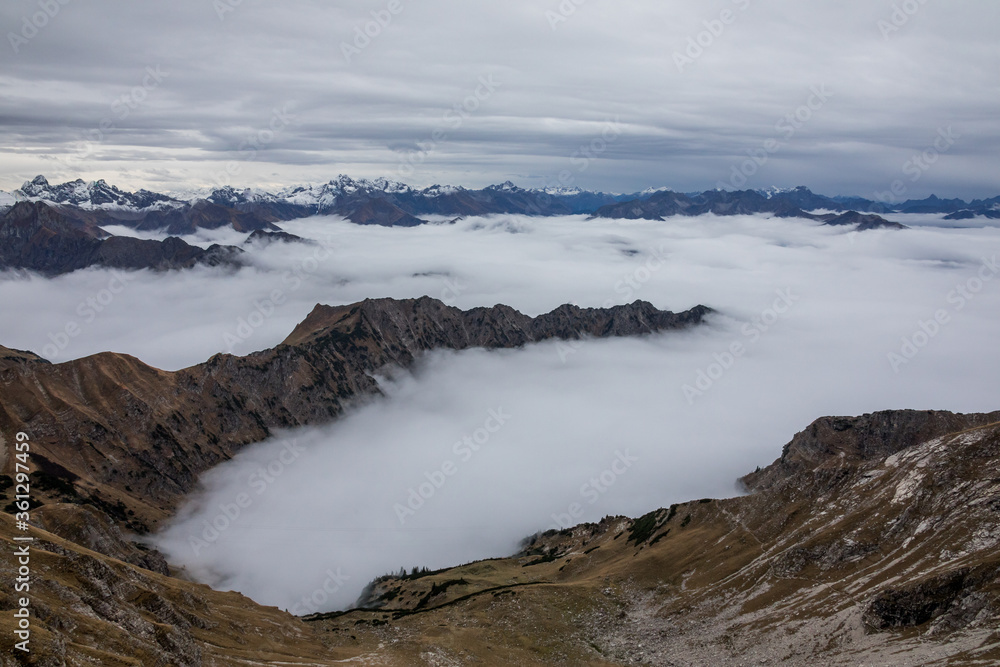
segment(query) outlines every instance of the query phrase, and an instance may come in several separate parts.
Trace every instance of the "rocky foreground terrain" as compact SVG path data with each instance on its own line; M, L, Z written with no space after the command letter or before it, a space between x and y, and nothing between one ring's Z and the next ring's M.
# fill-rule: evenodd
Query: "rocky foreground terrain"
M603 311L565 306L535 319L503 306L461 311L427 298L407 301L373 300L342 307L318 306L280 346L245 357L219 355L203 364L171 374L124 355L104 354L54 366L30 353L0 348L0 544L0 580L11 582L17 577L16 535L31 535L32 652L26 656L11 649L17 599L10 586L0 587L0 665L584 665L988 665L1000 662L1000 415L904 411L820 419L789 441L776 462L741 479L747 493L737 498L692 500L633 519L622 517L528 537L519 554L438 571L385 577L371 583L353 611L301 618L181 579L140 537L173 511L201 473L277 428L330 421L350 403L378 393L372 373L390 366L410 367L425 350L514 347L545 339L633 335L698 325L710 311L702 306L676 315L641 302ZM22 430L32 436L32 526L27 533L16 530L13 516L14 434Z
M1000 659L1000 413L981 415L901 411L846 418L821 418L789 443L778 462L743 479L749 495L725 500L704 499L661 509L634 520L622 517L532 537L516 557L472 564L436 573L375 581L361 602L372 609L307 618L339 646L359 645L374 664L876 665L993 665Z
M658 510L640 518L608 517L600 523L532 536L515 556L372 582L356 610L299 619L232 593L223 593L167 576L151 554L142 554L117 525L84 506L57 503L39 509L33 549L35 630L30 661L4 654L5 664L68 665L548 665L992 665L1000 661L1000 414L959 415L943 412L894 411L853 418L822 418L794 437L774 464L743 479L749 494L738 498L698 500ZM0 567L6 580L14 576L12 517L0 514ZM0 614L0 633L9 638L13 620L8 610ZM0 609L13 609L10 593L1 591Z

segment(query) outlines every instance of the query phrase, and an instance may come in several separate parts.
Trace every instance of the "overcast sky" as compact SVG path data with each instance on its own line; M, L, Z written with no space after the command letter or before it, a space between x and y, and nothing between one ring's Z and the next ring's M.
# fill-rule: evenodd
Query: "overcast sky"
M329 179L342 172L357 177L389 176L417 186L444 182L476 187L509 179L522 186L559 185L628 192L656 185L690 192L733 183L733 172L771 139L774 150L746 181L745 187L808 185L821 193L871 195L902 178L907 196L996 196L999 192L997 161L1000 108L998 91L1000 3L965 0L911 0L895 14L891 0L844 0L802 3L789 0L714 0L696 3L592 0L476 2L457 0L379 0L333 3L304 0L175 0L169 3L71 0L51 0L48 17L40 0L9 0L0 6L5 41L0 47L0 151L0 188L11 189L40 172L55 180L104 178L123 187L167 190L220 184L274 186ZM906 163L950 127L955 140L928 169ZM596 149L591 160L578 154L585 145ZM778 121L798 109L801 122ZM254 135L260 150L244 145ZM357 38L366 27L375 37Z

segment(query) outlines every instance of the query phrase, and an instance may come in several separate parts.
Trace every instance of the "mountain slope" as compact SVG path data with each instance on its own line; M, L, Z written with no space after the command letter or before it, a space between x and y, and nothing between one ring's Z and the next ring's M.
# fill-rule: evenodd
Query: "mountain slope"
M220 354L200 365L176 372L163 372L127 355L106 353L55 365L12 351L0 354L0 432L29 431L35 440L33 459L40 467L35 473L46 502L75 502L92 504L134 530L145 531L170 512L180 498L194 488L198 475L232 456L241 446L267 438L271 429L327 422L340 415L348 401L380 393L372 373L388 365L409 367L421 353L434 349L511 348L542 340L637 335L700 324L711 309L700 306L679 314L660 311L644 301L608 309L582 309L567 305L534 319L505 306L462 311L426 297L413 300L374 299L347 306L318 306L281 346L242 357ZM1 470L10 475L12 459Z
M387 576L373 583L361 602L374 609L314 616L308 620L341 637L348 628L363 628L362 646L382 646L381 657L387 664L409 664L419 655L433 655L443 664L490 660L511 664L574 664L603 664L711 665L724 664L847 665L995 664L1000 658L1000 449L1000 412L982 415L897 411L852 418L823 418L795 437L777 463L744 479L753 490L745 497L684 503L632 520L621 517L533 537L519 555L403 578Z
M0 588L0 635L0 664L44 667L96 665L121 667L229 665L332 665L359 654L358 650L329 648L321 635L302 621L274 608L263 607L236 593L216 592L205 586L173 578L111 558L38 528L24 532L16 530L12 516L0 512L0 577L13 583L19 566L15 551L25 544L12 542L13 535L30 536L30 564L34 575L29 592L31 620L30 654L12 648L16 622L12 611L20 607L12 585Z

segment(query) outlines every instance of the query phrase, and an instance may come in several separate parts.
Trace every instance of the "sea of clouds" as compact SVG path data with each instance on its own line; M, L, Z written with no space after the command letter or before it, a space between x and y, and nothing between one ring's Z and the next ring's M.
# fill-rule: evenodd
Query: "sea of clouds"
M778 457L781 446L818 416L900 408L986 411L998 409L1000 277L996 268L1000 228L950 225L936 216L898 216L911 230L855 233L802 220L705 216L656 222L490 216L404 229L358 226L330 216L284 223L285 230L315 242L251 247L246 269L123 274L93 269L50 280L9 274L0 279L0 296L9 316L0 321L0 343L62 361L105 350L129 353L163 369L182 369L221 351L242 354L278 344L317 303L344 304L371 297L434 297L461 308L505 303L535 316L568 302L593 307L643 300L676 312L702 303L719 311L701 328L640 338L539 344L519 350L439 352L426 355L412 371L381 378L385 396L356 408L332 425L277 434L203 476L201 489L154 542L196 579L304 614L349 606L371 578L407 566L441 567L515 552L520 539L537 531L618 514L636 516L673 502L737 494L736 478ZM222 229L188 240L241 244L246 235Z

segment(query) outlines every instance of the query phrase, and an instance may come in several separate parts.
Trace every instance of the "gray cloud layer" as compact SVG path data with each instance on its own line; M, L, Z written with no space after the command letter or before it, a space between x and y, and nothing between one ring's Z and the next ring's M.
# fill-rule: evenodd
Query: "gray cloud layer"
M0 184L8 189L41 171L57 179L103 177L127 187L172 188L210 184L244 141L269 127L276 110L288 109L295 120L266 140L252 162L243 163L234 181L251 186L327 179L339 171L358 176L399 176L415 185L449 182L473 186L510 179L526 186L558 183L625 192L664 184L684 191L713 187L768 139L786 137L775 125L810 99L810 87L824 85L833 93L751 178L748 186L808 184L820 191L868 195L902 177L905 160L932 144L939 127L953 126L962 139L909 188L909 195L985 196L999 191L995 158L998 146L995 36L1000 23L1000 6L979 1L903 2L893 24L894 4L888 0L804 3L781 0L726 0L705 4L600 1L473 3L445 0L355 2L336 7L313 1L226 0L152 3L15 0L0 8L6 43L2 45L0 140L4 153ZM618 117L624 131L582 169L570 157L600 134L604 123ZM366 43L354 31L379 17L388 24ZM427 151L413 174L398 169L413 150ZM491 77L498 87L468 103L483 77ZM105 121L99 140L88 149L81 142ZM443 117L458 104L469 113ZM343 44L361 47L345 56ZM431 142L436 128L448 136ZM692 59L678 66L675 53ZM150 80L147 67L162 74Z

